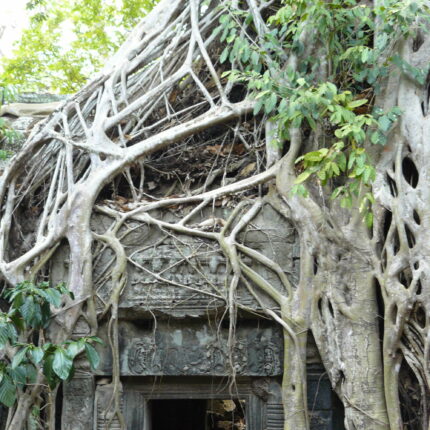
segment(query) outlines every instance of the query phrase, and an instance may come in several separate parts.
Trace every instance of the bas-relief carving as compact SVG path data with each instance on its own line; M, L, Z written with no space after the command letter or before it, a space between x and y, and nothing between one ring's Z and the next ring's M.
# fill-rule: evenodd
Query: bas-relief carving
M224 306L225 301L203 293L201 291L221 296L226 295L226 285L230 281L226 268L226 261L217 243L208 240L186 236L162 238L162 233L156 228L142 225L142 235L136 234L136 241L127 244L129 255L136 265L128 264L128 282L121 299L120 307L125 308L160 310L175 316L201 316L206 311ZM299 252L297 236L293 228L271 208L267 204L246 231L240 235L240 240L251 248L276 261L283 269L293 284L297 281ZM277 275L262 265L244 256L244 263L249 265L265 279L282 291L283 288ZM254 308L258 306L255 300L243 285L239 285L236 298L244 305ZM99 292L104 298L108 297L110 285L106 283L105 290ZM262 294L263 301L273 307L274 303ZM154 246L144 247L145 243L154 243ZM144 235L145 241L141 241Z
M83 377L76 376L69 382L64 384L63 389L63 395L62 430L87 430L92 428L93 422L94 385L93 377L81 376Z
M231 373L229 356L227 346L228 329L222 329L218 332L213 333L208 325L197 325L185 327L170 327L161 323L155 333L141 332L124 329L124 338L121 356L121 374L126 375L204 375L223 376ZM280 330L276 327L262 328L249 328L237 329L235 346L232 351L231 357L236 374L252 376L272 376L281 374L282 338ZM109 369L105 367L104 372L109 373Z

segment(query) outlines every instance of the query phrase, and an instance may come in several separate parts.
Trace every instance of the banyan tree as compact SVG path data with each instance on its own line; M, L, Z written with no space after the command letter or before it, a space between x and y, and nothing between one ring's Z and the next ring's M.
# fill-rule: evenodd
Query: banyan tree
M123 319L150 320L155 341L142 340L127 359L142 375L156 353L157 327L167 317L192 317L192 311L181 313L181 296L200 318L215 320L214 333L224 328L222 373L232 394L241 375L239 322L245 314L274 325L281 334L283 356L280 360L282 423L267 424L267 429L311 429L307 399L306 350L314 343L331 386L343 406L345 430L429 429L430 393L430 236L430 125L428 116L430 47L425 2L383 0L355 1L162 0L139 24L101 72L79 92L65 100L55 112L36 125L18 153L11 159L0 178L0 271L6 289L26 281L64 283L75 294L54 311L46 338L32 334L36 345L93 335L103 337L109 354L110 378L104 378L104 402L83 406L75 421L65 421L67 382L61 388L49 389L40 371L37 383L19 387L16 405L8 409L7 430L28 429L37 405L39 428L90 429L94 421L82 419L85 411L103 403L107 412L95 428L144 428L129 425L124 408ZM94 379L94 373L82 359L76 370ZM2 360L10 362L17 349L9 347ZM221 350L206 348L208 361Z

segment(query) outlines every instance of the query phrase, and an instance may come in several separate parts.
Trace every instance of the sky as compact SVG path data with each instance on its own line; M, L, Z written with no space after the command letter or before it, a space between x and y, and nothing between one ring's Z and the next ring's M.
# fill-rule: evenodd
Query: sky
M3 36L0 37L0 55L9 55L12 51L13 47L12 45L14 41L18 39L24 26L27 24L27 14L25 8L26 0L0 0L0 36L3 28L4 30Z

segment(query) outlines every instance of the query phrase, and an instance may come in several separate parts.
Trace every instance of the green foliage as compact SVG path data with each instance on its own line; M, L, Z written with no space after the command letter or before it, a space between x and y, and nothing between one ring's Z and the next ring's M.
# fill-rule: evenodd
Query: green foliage
M93 336L80 338L76 340L68 340L59 344L55 344L44 341L45 337L43 333L47 328L52 317L52 308L60 308L64 295L73 298L73 294L62 284L52 287L46 282L36 284L26 281L4 292L3 296L10 304L10 311L0 313L0 348L13 348L15 352L11 361L5 359L0 362L0 403L8 407L12 407L16 400L18 391L24 390L27 385L36 383L38 374L42 373L49 386L53 389L63 380L68 380L74 375L74 359L84 351L92 368L95 369L99 363L99 356L92 344L97 343L102 343L100 339ZM35 330L39 333L37 343L31 341L35 339Z
M0 117L0 144L2 141L7 144L14 144L21 138L21 134L8 125L4 119ZM0 84L0 106L6 103L14 102L17 94L17 88L13 85L4 84ZM13 153L4 149L0 149L0 160L4 160L11 156Z
M17 142L21 137L21 133L10 127L4 119L0 117L0 142L4 141L7 144L13 144ZM10 157L14 153L5 149L0 149L0 160L4 160Z
M16 86L8 84L0 83L0 95L1 101L0 105L1 105L15 101L18 92Z
M30 0L26 8L31 12L30 25L23 33L11 57L2 59L3 71L0 76L0 80L10 84L20 85L21 90L71 93L80 88L95 71L100 69L106 58L113 54L126 37L127 31L133 28L142 17L156 4L158 0Z
M290 138L290 129L301 127L318 133L320 149L302 155L296 161L299 172L292 192L303 196L307 195L306 181L314 177L322 186L331 185L333 199L340 198L341 207L350 208L359 198L359 207L368 226L373 223L371 186L375 176L375 170L365 148L367 143L385 145L388 134L402 112L396 107L386 113L373 105L374 94L380 91L381 80L388 76L389 68L395 66L410 79L422 85L429 70L417 69L394 54L394 47L401 38L413 36L418 29L430 21L429 9L423 0L383 0L375 9L355 0L310 1L304 0L284 0L283 6L266 21L267 29L257 42L252 34L256 31L250 13L226 7L214 31L226 45L220 57L220 63L230 62L234 69L225 73L231 80L245 82L256 100L254 114L263 113L278 124L276 145L281 145ZM290 68L288 54L297 55L300 59L296 68ZM309 47L318 47L318 57ZM324 42L319 44L315 37Z

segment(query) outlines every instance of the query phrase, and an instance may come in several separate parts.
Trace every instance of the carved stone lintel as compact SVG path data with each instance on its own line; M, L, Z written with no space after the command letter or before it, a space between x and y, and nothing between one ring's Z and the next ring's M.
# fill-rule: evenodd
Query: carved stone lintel
M121 374L126 375L164 375L169 376L202 375L224 376L231 373L230 365L233 364L236 375L261 376L273 376L282 374L282 337L280 329L275 326L266 327L242 326L237 329L235 345L230 355L227 347L228 329L213 330L209 324L191 324L187 326L174 326L160 322L155 332L142 330L130 324L122 323L120 330L122 334L123 344L121 351ZM101 368L106 376L110 373L111 361L105 360Z

